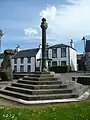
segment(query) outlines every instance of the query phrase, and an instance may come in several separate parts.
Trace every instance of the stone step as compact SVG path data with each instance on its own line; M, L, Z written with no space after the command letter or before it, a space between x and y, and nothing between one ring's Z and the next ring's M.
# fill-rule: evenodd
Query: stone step
M2 90L1 88L0 93L1 94L13 97L26 100L29 100L29 96L25 94L15 92L7 90Z
M36 85L51 84L61 84L63 82L61 81L38 81L28 80L24 80L22 79L21 81L21 79L16 82L21 83L29 84Z
M37 81L35 80L39 81L43 81L46 80L44 81L53 80L57 80L59 78L51 77L46 76L48 77L33 77L25 76L24 75L23 80L33 80Z
M35 86L33 85L21 83L12 83L11 87L12 86L24 88L31 89L35 89Z
M10 86L8 86L7 88L6 86L6 90L8 90L16 92L23 93L31 95L35 95L46 94L56 94L60 93L61 94L68 93L72 93L73 91L73 89L46 89L40 90L42 89L36 90L28 89L16 87Z
M74 93L60 94L50 94L36 95L28 95L21 93L11 91L7 90L2 90L1 88L0 93L0 94L13 97L24 100L32 101L30 100L48 100L59 99L63 99L74 98L78 97L78 94Z
M47 74L30 74L27 76L32 77L53 77L55 75Z
M73 83L63 84L60 85L58 84L44 85L34 85L22 83L13 83L12 86L24 88L29 89L58 89L62 88L63 89L73 85Z

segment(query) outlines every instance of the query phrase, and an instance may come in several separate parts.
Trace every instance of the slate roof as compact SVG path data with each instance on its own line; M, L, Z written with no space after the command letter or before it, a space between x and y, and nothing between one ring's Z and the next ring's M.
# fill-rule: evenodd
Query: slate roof
M48 47L48 49L55 48L68 47L70 47L76 51L78 51L76 49L71 47L71 46L63 44L58 44Z
M86 52L90 52L90 40L86 40L86 46L85 50Z
M28 57L35 57L39 49L40 48L34 48L36 49L31 49L23 50L19 51L13 58L18 58L25 57L23 58Z
M22 50L20 51L14 56L11 58L18 58L25 57L23 58L28 57L35 57L39 49L40 48L34 48L36 49L32 49ZM0 54L0 59L4 58L3 57L3 53Z
M39 48L34 48L36 49L32 49L22 50L17 53L17 54L12 57L13 58L18 58L25 57L23 58L28 57L35 57L37 53L39 50ZM63 44L58 44L48 47L48 49L53 48L66 47L70 47L76 51L76 49L71 47L71 46ZM3 57L3 53L0 54L0 59L4 58Z

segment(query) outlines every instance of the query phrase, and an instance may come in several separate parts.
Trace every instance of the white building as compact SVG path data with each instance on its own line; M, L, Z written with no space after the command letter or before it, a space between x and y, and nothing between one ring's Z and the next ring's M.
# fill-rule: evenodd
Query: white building
M58 44L53 46L52 46L48 48L48 55L51 60L52 58L52 66L57 66L66 65L70 65L72 70L73 71L77 71L77 51L75 49L68 45L62 44Z
M14 70L16 72L34 72L35 71L36 63L36 55L38 54L39 50L39 48L36 48L34 49L22 50L17 53L17 54L12 57L12 62L11 60L12 64L12 70ZM3 54L0 54L0 64L2 62L3 58Z
M66 65L70 65L72 70L73 71L77 71L77 53L76 48L75 50L72 46L73 46L71 43L71 46L67 45L63 44L58 44L56 45L55 45L48 47L48 59L49 57L52 61L51 62L51 66L57 66ZM36 48L34 49L22 50L17 53L12 59L12 69L17 72L35 72L36 67L40 67L40 61L37 60L41 58L41 48ZM2 56L4 55L0 54L0 62L1 62L3 57Z
M71 40L70 45L61 44L57 44L49 47L47 48L48 50L48 58L52 60L51 62L51 66L58 66L67 65L71 66L71 70L73 71L77 71L77 52L75 48L74 47L74 43L72 39ZM40 50L38 55L39 55L37 58L37 59L41 58L41 52ZM36 62L36 66L39 67L40 65L39 66L40 62Z

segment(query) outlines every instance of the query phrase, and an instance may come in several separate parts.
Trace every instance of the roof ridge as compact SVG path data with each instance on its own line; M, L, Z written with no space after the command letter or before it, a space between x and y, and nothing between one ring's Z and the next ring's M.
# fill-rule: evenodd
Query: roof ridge
M19 51L21 51L32 50L34 50L35 49L35 50L40 48L31 48L33 49L24 49Z

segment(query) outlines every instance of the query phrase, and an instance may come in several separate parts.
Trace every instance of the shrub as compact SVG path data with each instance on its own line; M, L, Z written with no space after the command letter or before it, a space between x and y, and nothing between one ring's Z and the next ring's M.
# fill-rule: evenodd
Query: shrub
M72 71L71 70L71 66L53 66L52 68L51 66L49 70L52 71L54 71L56 73L64 73Z
M38 67L36 67L36 71L40 71L40 68Z
M78 77L77 82L84 85L90 85L90 77L85 76L87 77L83 76L82 77Z

